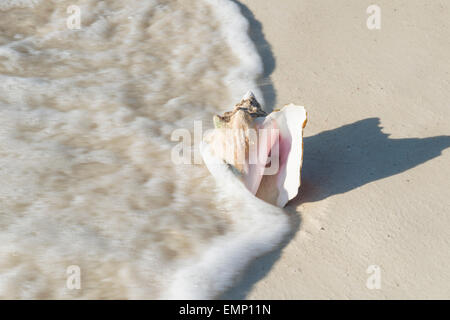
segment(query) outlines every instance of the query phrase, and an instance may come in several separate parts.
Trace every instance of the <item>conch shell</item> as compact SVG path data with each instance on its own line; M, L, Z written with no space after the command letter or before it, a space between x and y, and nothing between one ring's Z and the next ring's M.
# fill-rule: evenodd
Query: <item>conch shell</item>
M215 171L212 163L226 165L245 185L249 191L257 197L272 204L283 207L293 198L297 195L301 181L300 177L303 155L303 131L307 121L307 114L304 107L290 104L269 114L263 110L253 94L249 91L231 112L226 112L221 116L214 116L214 130L206 135L201 145L201 150L203 158L212 175L215 176Z

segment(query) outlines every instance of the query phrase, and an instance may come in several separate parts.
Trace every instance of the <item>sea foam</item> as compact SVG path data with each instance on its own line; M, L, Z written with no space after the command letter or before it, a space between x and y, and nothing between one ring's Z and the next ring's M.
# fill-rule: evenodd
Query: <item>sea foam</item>
M0 1L0 12L0 77L0 290L0 298L130 298L152 299L157 298L215 298L228 288L251 260L275 247L289 229L285 212L252 196L222 168L223 182L218 185L204 165L174 165L170 156L175 143L170 134L180 128L193 129L194 120L203 120L205 128L212 124L212 115L226 110L248 90L253 90L262 101L256 81L263 69L261 59L247 33L248 24L234 2L226 0L164 1L114 1L85 1L80 4L81 30L71 30L65 26L71 1ZM71 289L68 284L68 266L80 266L81 289Z

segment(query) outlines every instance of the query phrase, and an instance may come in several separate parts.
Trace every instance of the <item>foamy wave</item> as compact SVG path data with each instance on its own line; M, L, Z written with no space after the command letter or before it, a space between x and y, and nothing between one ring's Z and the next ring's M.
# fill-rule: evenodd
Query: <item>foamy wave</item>
M212 6L214 13L221 24L221 30L234 54L237 56L240 62L239 65L232 69L230 71L226 78L227 85L231 88L233 101L239 101L244 94L249 90L255 93L259 101L264 105L263 96L255 80L263 73L263 65L262 60L257 51L255 45L251 40L248 34L249 23L241 13L238 5L230 0L204 0Z
M7 10L14 8L32 8L42 0L0 0L0 10L6 11Z
M0 187L0 298L214 298L231 285L233 280L251 259L273 248L287 231L287 219L282 211L255 198L223 172L227 187L217 185L204 166L173 164L170 159L172 146L171 133L178 128L192 129L194 119L211 123L212 115L224 111L250 88L262 99L255 81L262 71L262 62L247 34L248 23L240 13L237 5L228 0L166 1L119 1L99 2L94 0L84 1L81 6L81 30L66 29L67 9L71 1L59 0L42 2L28 1L34 8L18 8L0 13L0 28L4 31L0 38L0 179L3 183ZM66 268L77 264L83 273L81 290L71 290L66 287Z

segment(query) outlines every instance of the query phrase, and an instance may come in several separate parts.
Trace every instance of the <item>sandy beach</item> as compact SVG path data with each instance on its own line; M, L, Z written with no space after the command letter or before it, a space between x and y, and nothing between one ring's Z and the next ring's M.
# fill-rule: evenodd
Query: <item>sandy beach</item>
M344 1L322 0L196 0L108 1L86 0L77 4L67 0L0 0L0 299L450 299L450 2L414 0ZM269 128L270 141L261 139ZM302 159L302 186L298 185Z
M259 259L252 264L237 286L225 294L224 298L282 299L450 299L450 196L450 41L450 7L447 1L377 1L381 14L381 29L369 30L365 22L370 16L365 10L373 3L356 0L342 2L329 0L311 1L286 0L275 1L244 0L239 2L242 11L251 24L251 36L264 60L265 78L260 80L266 102L271 108L292 102L306 106L309 118L305 134L305 152L300 195L287 208L292 217L293 232L280 249Z

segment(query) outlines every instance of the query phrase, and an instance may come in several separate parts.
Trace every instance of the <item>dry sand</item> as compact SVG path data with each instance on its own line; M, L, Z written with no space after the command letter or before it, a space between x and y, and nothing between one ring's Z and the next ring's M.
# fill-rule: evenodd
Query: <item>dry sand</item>
M366 25L368 2L359 0L338 1L332 0L288 0L276 1L244 0L239 3L243 12L251 22L251 35L265 61L265 79L261 80L266 100L271 107L293 102L305 106L310 114L306 130L302 194L286 208L292 215L294 232L281 249L257 260L249 269L240 283L226 294L225 298L276 299L367 299L450 298L450 5L448 1L379 0L375 3L381 7L381 30L369 30ZM366 271L371 264L381 267L381 289L368 289L366 282L370 275Z

